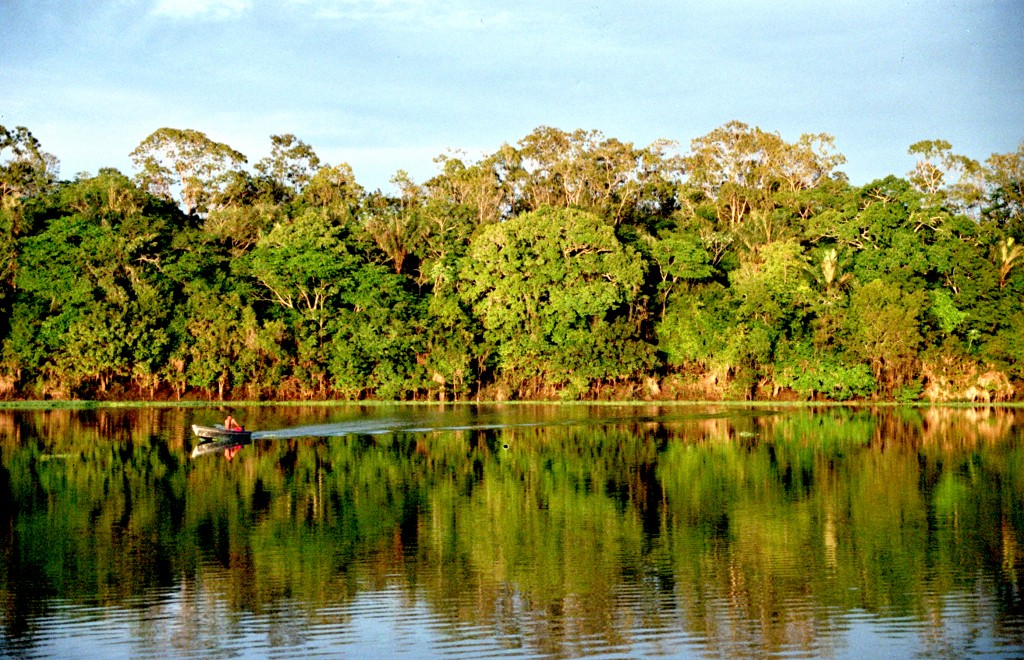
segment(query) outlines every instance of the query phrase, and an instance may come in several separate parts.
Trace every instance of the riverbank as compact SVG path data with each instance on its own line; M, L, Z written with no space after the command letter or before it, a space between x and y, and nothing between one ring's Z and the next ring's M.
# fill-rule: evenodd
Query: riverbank
M457 407L483 405L521 406L552 405L569 408L582 406L613 407L673 407L718 406L729 408L842 408L893 408L897 407L918 408L1024 408L1024 401L994 402L985 403L958 401L936 402L923 401L867 400L860 401L732 400L711 401L691 400L556 401L494 400L434 401L395 401L373 400L354 401L342 400L262 401L249 400L227 401L121 400L8 400L0 402L0 410L69 410L155 408L195 408L199 409L218 408L226 411L235 408L304 407L343 407L356 405L371 408L398 407Z

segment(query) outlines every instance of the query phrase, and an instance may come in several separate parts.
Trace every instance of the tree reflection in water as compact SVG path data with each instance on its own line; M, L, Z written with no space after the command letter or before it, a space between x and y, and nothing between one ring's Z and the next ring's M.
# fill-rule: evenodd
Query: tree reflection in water
M230 649L241 643L277 648L353 648L366 633L364 616L397 627L402 619L429 622L429 633L408 631L409 644L431 645L432 653L510 649L558 656L613 652L640 655L686 650L700 654L853 654L865 629L905 651L926 653L1024 652L1022 531L1024 522L1024 453L1016 411L985 408L763 410L637 407L633 411L525 406L480 413L460 430L259 440L226 462L222 453L190 460L189 423L202 411L178 409L0 412L0 650L53 649L48 620L127 616L133 621L125 649ZM280 428L384 413L374 409L260 408L253 428ZM403 411L427 425L436 408ZM197 617L219 625L196 627Z

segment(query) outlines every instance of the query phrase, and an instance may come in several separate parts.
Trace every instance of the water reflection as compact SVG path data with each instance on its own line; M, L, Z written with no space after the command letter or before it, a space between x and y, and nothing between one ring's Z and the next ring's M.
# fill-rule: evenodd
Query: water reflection
M666 407L463 406L459 407L252 408L246 412L246 427L265 431L229 461L220 452L194 459L190 424L214 421L218 411L186 408L0 413L0 654L72 654L84 647L133 655L257 652L405 653L417 655L820 655L1024 653L1024 598L1020 590L1024 557L1024 452L1014 410L983 409L789 410ZM319 438L302 437L312 429L331 430Z

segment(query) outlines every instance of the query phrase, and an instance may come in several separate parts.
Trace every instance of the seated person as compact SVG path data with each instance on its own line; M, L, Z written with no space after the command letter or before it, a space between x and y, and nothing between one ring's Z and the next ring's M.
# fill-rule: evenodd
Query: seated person
M231 431L242 431L243 427L229 414L226 418L224 422L224 429Z

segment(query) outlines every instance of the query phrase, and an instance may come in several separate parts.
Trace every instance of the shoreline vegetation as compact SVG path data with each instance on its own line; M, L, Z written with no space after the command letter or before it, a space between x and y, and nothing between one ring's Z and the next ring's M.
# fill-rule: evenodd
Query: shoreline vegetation
M216 409L276 408L342 408L355 406L373 408L396 407L417 407L510 406L514 407L545 406L569 407L584 406L683 408L706 408L710 407L767 409L776 408L784 410L839 408L858 409L908 408L921 409L982 410L986 411L1024 409L1024 400L994 403L952 402L933 403L925 401L905 402L875 400L871 401L772 401L760 400L742 401L736 400L706 401L660 400L656 401L618 400L595 401L591 400L560 401L524 400L490 401L425 401L364 400L358 401L334 399L328 400L247 401L243 400L216 401L204 400L65 400L0 400L0 411L74 411L95 410L177 408Z
M108 169L61 179L58 160L24 127L0 128L0 406L143 405L259 405L255 403L490 402L728 403L1004 404L1024 398L1024 147L978 161L939 139L910 144L914 170L853 186L840 169L845 160L828 134L804 134L794 141L735 120L691 142L688 149L663 139L642 148L593 131L540 127L518 141L475 159L453 152L437 157L438 175L419 184L397 171L393 193L364 190L347 164L325 164L310 146L291 134L270 136L269 155L256 161L194 129L159 128L133 150L134 174Z

